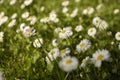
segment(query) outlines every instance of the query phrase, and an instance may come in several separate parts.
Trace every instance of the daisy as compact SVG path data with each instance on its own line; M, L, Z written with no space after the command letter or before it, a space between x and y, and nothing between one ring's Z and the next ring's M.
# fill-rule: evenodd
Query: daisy
M78 63L79 63L77 58L75 57L67 56L63 58L62 59L59 63L59 66L63 71L68 72L69 72L76 69L78 67Z
M37 20L36 16L30 16L26 19L31 22L29 23L32 25L34 25L35 24Z
M89 62L90 59L88 55L85 59L83 59L81 64L80 67L86 67L86 66Z
M43 43L43 39L42 38L38 38L34 40L33 45L34 47L39 48L41 47Z
M13 19L8 25L8 27L13 27L16 23L16 19Z
M17 13L14 13L11 17L11 19L15 19L17 17Z
M96 9L98 12L102 9L104 5L103 4L99 4L96 8Z
M53 47L54 46L58 46L60 44L60 40L58 39L54 39L52 42Z
M101 21L100 17L95 17L94 19L93 17L93 22L92 23L97 27L99 27L100 23L101 25L102 19Z
M66 39L68 37L72 36L73 34L72 29L71 31L71 27L66 27L62 29L59 33L59 38Z
M4 32L0 32L0 42L3 42Z
M69 1L67 0L62 2L62 6L66 7L67 6L69 5Z
M21 23L20 26L20 30L23 31L25 27L25 23Z
M1 16L0 21L0 26L6 22L8 21L8 17L6 16Z
M60 50L60 55L62 58L69 54L70 53L70 49L69 48L65 48L65 49Z
M22 14L22 18L25 19L29 17L29 12L25 12Z
M59 49L57 48L55 48L51 50L48 54L48 56L50 59L52 61L58 57L59 55Z
M67 7L63 7L62 12L63 13L67 13L68 12L68 8Z
M94 13L94 8L90 7L89 7L85 9L84 9L82 13L82 14L87 15L92 15L90 14Z
M108 61L110 57L110 54L108 50L103 49L101 50L97 50L93 55L93 59L92 57L93 62L96 67L101 67L102 61Z
M101 24L99 25L99 29L102 30L104 30L108 28L108 23L106 21L102 20Z
M113 13L116 14L118 14L120 11L119 9L115 9Z
M71 18L73 18L77 16L78 11L77 7L76 9L74 9L72 13L70 15Z
M79 32L83 30L83 26L81 25L79 25L75 27L75 31Z
M26 6L30 5L33 1L34 0L25 0L24 3L25 7Z
M48 23L50 21L49 17L44 17L46 18L43 18L39 21L42 23Z
M91 42L89 40L85 39L84 39L77 45L76 46L76 50L79 52L83 52L87 51L90 47L91 46Z
M14 5L16 2L16 0L10 0L10 5Z
M96 28L89 28L88 31L88 35L94 38L96 33Z
M120 32L117 32L115 35L115 39L119 41L120 41Z
M54 22L58 22L59 20L57 17L56 13L57 12L53 11L49 14L49 20Z
M36 34L35 31L35 29L31 28L28 26L27 26L23 29L23 33L24 37L27 37L25 38L32 36Z

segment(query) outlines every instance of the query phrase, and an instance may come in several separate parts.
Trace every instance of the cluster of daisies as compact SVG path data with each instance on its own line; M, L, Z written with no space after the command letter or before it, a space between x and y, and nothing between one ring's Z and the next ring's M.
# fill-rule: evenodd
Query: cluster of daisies
M72 56L70 55L74 52L76 52L79 54L87 52L91 48L93 43L88 39L86 38L82 39L82 36L78 36L83 40L80 40L78 44L77 42L74 48L73 46L74 51L72 51L71 47L70 48L68 47L61 49L59 49L59 44L60 46L62 42L60 41L65 40L67 41L72 40L74 43L74 39L72 39L72 36L78 34L84 30L86 28L81 24L79 24L74 27L70 26L58 27L52 28L54 32L55 35L57 35L57 38L52 40L52 42L51 43L54 48L51 49L44 58L45 58L47 64L51 64L55 61L58 60L58 64L60 69L66 72L69 72L78 68L78 67L83 68L90 64L94 64L95 67L101 67L103 61L109 61L110 57L111 54L110 54L109 50L105 49L99 49L93 52L91 56L87 56L81 61L76 57L78 56ZM29 11L24 11L21 15L20 17L22 21L26 21L25 22L21 22L18 29L15 31L19 34L20 33L22 33L23 37L28 38L33 36L37 36L35 27L31 27L37 24L36 23L38 20L39 21L40 24L45 25L49 23L49 25L51 25L50 23L52 22L56 24L60 22L61 21L57 14L57 11L53 10L47 15L47 16L40 19L39 20L38 19L37 16L33 15L31 15ZM97 39L98 35L96 35L98 31L107 30L105 29L109 28L109 23L98 16L97 16L92 19L91 24L93 24L93 27L88 28L86 34L93 39ZM17 25L17 20L18 14L16 13L12 14L9 19L9 17L5 15L5 12L0 12L0 28L3 24L8 23L8 28L11 28ZM67 17L73 18L77 16L79 12L79 9L77 8L73 8L75 9L71 12L69 12L69 5L70 1L68 0L66 0L61 3L62 8L61 13L65 15ZM38 37L32 41L34 48L41 48L44 44L44 37ZM89 6L82 11L82 15L86 15L88 16L92 15L95 11L95 9L94 8ZM23 2L20 7L22 9L24 9L31 4L32 4L33 0L24 0ZM5 32L4 31L0 31L0 43L4 43L4 37ZM120 32L116 32L114 36L117 41L120 41ZM96 8L96 11L98 11L104 7L104 5L103 4L99 4ZM14 5L17 1L18 0L10 0L10 5ZM113 12L114 14L118 14L119 13L119 9L115 9ZM45 9L45 7L43 6L39 9L42 11L46 10ZM1 71L0 74L0 80L3 80L2 73ZM1 4L5 2L4 0L0 0L0 4ZM80 0L75 0L76 3L80 2ZM120 49L120 44L119 42L118 48ZM19 2L21 2L23 1L19 0ZM28 23L30 24L27 24Z

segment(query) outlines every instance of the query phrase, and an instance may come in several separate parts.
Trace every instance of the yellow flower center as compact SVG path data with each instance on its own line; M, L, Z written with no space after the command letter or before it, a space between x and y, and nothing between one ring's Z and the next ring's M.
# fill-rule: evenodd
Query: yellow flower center
M52 51L51 54L54 55L55 53L55 51Z
M80 47L84 47L85 45L85 43L81 43L80 46Z
M62 51L61 49L61 54L63 54L67 51L64 49Z
M60 32L64 34L65 32L65 30L63 30Z
M85 63L88 61L85 59L84 58L82 62Z
M93 32L93 30L90 30L90 32Z
M67 60L66 63L67 65L68 63L68 65L72 63L72 61L71 60Z
M37 39L36 44L40 44L40 41L38 40Z
M98 55L97 60L101 60L105 57L103 55Z

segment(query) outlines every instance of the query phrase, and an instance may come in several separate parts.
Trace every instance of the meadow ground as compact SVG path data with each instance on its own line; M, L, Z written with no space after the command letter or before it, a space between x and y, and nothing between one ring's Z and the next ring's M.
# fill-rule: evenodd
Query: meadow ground
M0 0L0 80L120 80L120 0Z

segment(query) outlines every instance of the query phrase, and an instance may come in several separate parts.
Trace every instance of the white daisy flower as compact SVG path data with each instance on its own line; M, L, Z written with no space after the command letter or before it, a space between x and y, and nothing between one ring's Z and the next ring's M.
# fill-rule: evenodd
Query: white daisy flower
M118 14L120 11L119 9L115 9L113 13L116 14Z
M43 18L39 21L42 23L48 23L50 21L49 17L44 17L46 18Z
M63 7L62 12L63 13L67 13L68 12L68 8L67 7Z
M96 8L96 9L98 12L102 9L104 5L103 4L99 4Z
M73 18L77 16L78 11L77 7L76 9L74 9L72 13L70 15L71 18Z
M20 8L23 9L25 8L25 5L23 4L21 4Z
M84 9L82 13L82 14L86 15L90 15L94 13L94 8L92 7L87 7L89 8Z
M14 13L11 17L11 19L15 19L17 17L17 13Z
M16 0L10 0L10 5L14 5L16 2Z
M70 49L69 48L65 48L65 49L60 50L60 55L62 58L69 54L70 53Z
M4 32L0 32L0 42L3 42Z
M52 61L58 57L59 55L59 49L57 48L55 48L51 50L48 54L48 56L50 59Z
M30 16L26 19L31 22L29 23L32 25L34 25L35 24L37 20L36 16Z
M27 37L25 38L32 36L36 34L35 31L35 29L31 28L28 26L27 26L23 29L23 33L24 37Z
M76 50L79 52L83 52L87 51L90 47L91 46L91 42L89 41L90 40L85 39L81 40L81 42L77 45L76 46Z
M6 22L7 22L8 18L7 16L2 16L4 17L0 18L0 26Z
M81 64L80 67L87 67L85 66L89 63L90 59L88 55L85 59L83 59Z
M93 55L93 59L92 57L93 62L96 67L101 67L102 61L108 61L110 57L110 54L108 50L103 50L105 49L101 50L97 50Z
M55 28L54 32L57 33L58 33L62 30L59 26L58 28Z
M13 27L16 23L16 19L13 19L8 25L8 27Z
M39 48L41 47L43 43L43 39L42 38L38 38L34 40L33 45L34 47Z
M4 73L0 71L0 80L4 80L3 74Z
M20 26L20 30L23 31L25 27L25 23L21 23Z
M81 25L79 25L75 27L75 31L79 32L83 30L83 26Z
M73 34L72 29L71 31L71 27L66 27L62 29L59 33L59 38L66 39L68 37L72 36Z
M22 18L25 19L29 17L29 12L25 12L22 14Z
M101 25L102 19L101 21L100 17L96 17L94 18L92 23L97 27L99 27L100 23Z
M95 17L93 20L93 24L98 28L101 30L104 30L108 28L108 23L106 21L102 20L98 17Z
M89 28L88 31L88 35L94 38L96 33L96 28Z
M40 10L42 13L45 9L45 7L43 6L42 7L41 5Z
M63 59L59 62L59 66L63 71L68 72L69 72L73 70L77 69L78 65L78 63L79 63L77 58L75 57L65 56L67 57L61 58Z
M60 40L58 39L54 39L52 42L53 47L54 46L58 46L60 44Z
M34 0L25 0L24 3L25 7L26 6L30 5L33 1Z
M0 13L0 18L4 17L5 13L3 12Z
M62 2L62 6L64 6L64 7L69 5L69 1L67 0Z
M117 32L115 35L115 39L119 41L120 41L120 32Z

